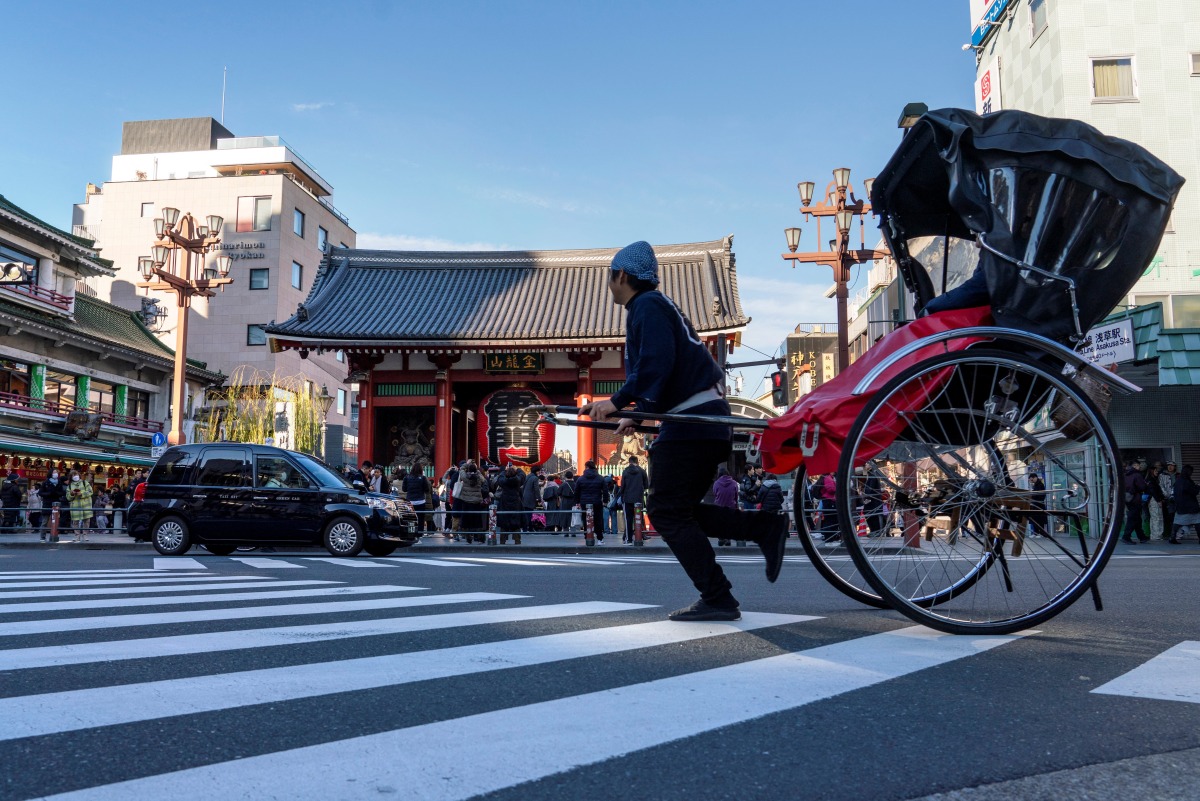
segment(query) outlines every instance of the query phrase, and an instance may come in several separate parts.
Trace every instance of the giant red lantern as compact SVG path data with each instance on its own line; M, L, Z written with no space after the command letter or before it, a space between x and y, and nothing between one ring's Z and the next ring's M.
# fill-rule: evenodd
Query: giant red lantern
M532 405L549 405L549 399L540 393L526 388L509 388L495 391L484 398L479 407L478 444L479 450L491 462L502 465L509 463L530 466L543 465L553 454L555 427L553 423L539 422L538 414L524 411Z

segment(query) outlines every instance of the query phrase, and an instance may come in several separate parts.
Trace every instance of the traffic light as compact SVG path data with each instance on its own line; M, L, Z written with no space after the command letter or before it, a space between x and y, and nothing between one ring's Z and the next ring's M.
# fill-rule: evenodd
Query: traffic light
M771 374L772 399L773 405L777 407L782 407L787 406L787 398L786 375L783 371L776 371Z

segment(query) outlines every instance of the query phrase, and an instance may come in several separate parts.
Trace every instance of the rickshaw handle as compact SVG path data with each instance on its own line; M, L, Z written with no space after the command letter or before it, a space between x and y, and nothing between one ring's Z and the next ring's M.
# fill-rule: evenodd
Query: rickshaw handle
M875 381L887 370L900 360L926 347L958 338L971 337L1006 340L1045 350L1058 357L1075 370L1085 372L1114 390L1126 395L1140 392L1141 388L1117 375L1095 365L1074 351L1051 339L1035 334L1014 329L994 326L979 326L940 332L915 341L897 350L876 366L855 386L851 394L857 396L867 393Z
M766 430L769 426L769 421L738 416L693 415L680 413L649 413L632 410L623 410L618 413L622 417L639 420L717 425L725 425L754 430ZM579 415L579 407L541 405L526 408L539 413Z

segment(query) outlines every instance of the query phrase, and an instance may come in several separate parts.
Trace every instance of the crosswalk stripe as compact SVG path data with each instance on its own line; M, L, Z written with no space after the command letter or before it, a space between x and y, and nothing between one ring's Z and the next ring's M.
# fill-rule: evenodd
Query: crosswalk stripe
M544 562L572 564L618 565L622 563L615 559L608 559L567 555L551 557L533 556L526 554L522 554L521 559L530 560L537 562Z
M247 620L256 618L313 615L414 607L485 600L515 598L524 596L498 595L486 593L462 593L458 594L373 599L337 602L196 610L190 611L66 618L0 623L0 637L112 628L120 628L227 620ZM6 654L12 652L0 652L0 663ZM404 588L412 591L420 588Z
M285 586L323 584L339 584L339 586L300 590L287 590L176 596L151 598L122 598L117 600L65 601L0 605L0 613L5 614L103 608L115 606L126 607L220 603L227 602L356 595L388 593L426 589L392 585L382 585L355 587L345 586L335 582L305 581L290 581L270 584L272 588ZM219 588L223 590L256 585L230 584Z
M194 577L174 575L169 578L160 576L151 577L123 577L77 580L64 580L22 582L8 582L0 585L0 589L23 589L39 587L83 587L107 585L146 585L178 583L182 581L199 580L206 582L224 582L244 580L256 581L262 583L271 583L273 579L267 576L216 576L209 574Z
M0 699L0 741L126 723L405 684L496 670L531 666L673 644L818 619L818 617L746 612L741 622L686 625L666 621L573 631L550 635L424 651L108 687Z
M448 560L463 561L472 563L509 565L520 566L564 566L564 562L553 562L541 560L535 561L525 559L510 557L455 557L444 557Z
M0 592L0 613L13 611L11 606L5 605L9 599L20 598L31 598L70 597L104 595L120 595L187 592L203 590L218 591L256 587L277 587L324 584L340 584L340 582L311 580L307 581L273 581L266 583L255 581L224 583L219 584L206 581L202 583L185 583L166 586L154 586L87 588L76 588L53 590L36 590L16 592ZM111 605L124 605L130 599L123 599L118 602L107 601L97 602Z
M78 576L82 577L95 576L120 576L155 575L155 571L149 567L145 569L111 570L90 570L16 571L0 573L0 582L12 580L35 578L49 578L69 576Z
M337 741L339 759L328 760L329 744L303 747L66 793L51 798L85 800L169 797L176 801L222 797L284 797L293 801L374 796L408 787L425 801L459 801L790 709L984 652L1022 635L961 637L914 627L813 649L627 686ZM448 744L474 742L482 731L488 733L487 748L473 749L469 757ZM563 747L564 743L586 743L586 747ZM621 734L598 737L597 732Z
M518 607L359 621L255 629L31 648L0 650L0 670L18 670L57 666L259 648L462 627L570 617L651 608L645 604L610 602L576 602L562 604ZM441 596L463 602L479 602L525 598L529 596L504 595L491 593L465 593L458 596Z
M1185 641L1169 649L1134 669L1095 689L1093 693L1196 703L1200 703L1200 641Z
M304 565L299 565L279 559L252 557L232 557L230 558L254 568L265 569L303 569Z
M479 567L482 565L469 564L433 559L429 559L405 556L406 557L391 557L383 558L381 561L400 563L410 563L441 567Z
M316 561L329 563L344 567L359 568L382 568L393 567L389 564L384 564L361 558L355 558L351 559L332 557L302 557L307 561Z
M154 560L154 569L161 570L196 569L205 570L209 570L208 566L193 558L185 557L156 557Z

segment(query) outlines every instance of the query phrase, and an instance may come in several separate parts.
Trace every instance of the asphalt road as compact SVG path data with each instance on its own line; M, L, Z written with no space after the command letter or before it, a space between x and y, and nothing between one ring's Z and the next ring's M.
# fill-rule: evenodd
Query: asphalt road
M1109 563L1101 583L1107 609L1096 613L1088 597L1035 632L1008 637L953 637L921 629L895 613L861 608L828 587L800 557L791 557L778 584L766 584L760 560L748 555L725 558L745 615L741 624L667 624L664 613L693 600L690 584L669 557L613 548L583 557L486 552L329 561L317 550L220 558L199 552L171 562L142 551L0 550L0 790L0 798L177 799L583 799L867 799L956 798L1195 799L1200 774L1200 652L1196 591L1200 554L1123 550Z

